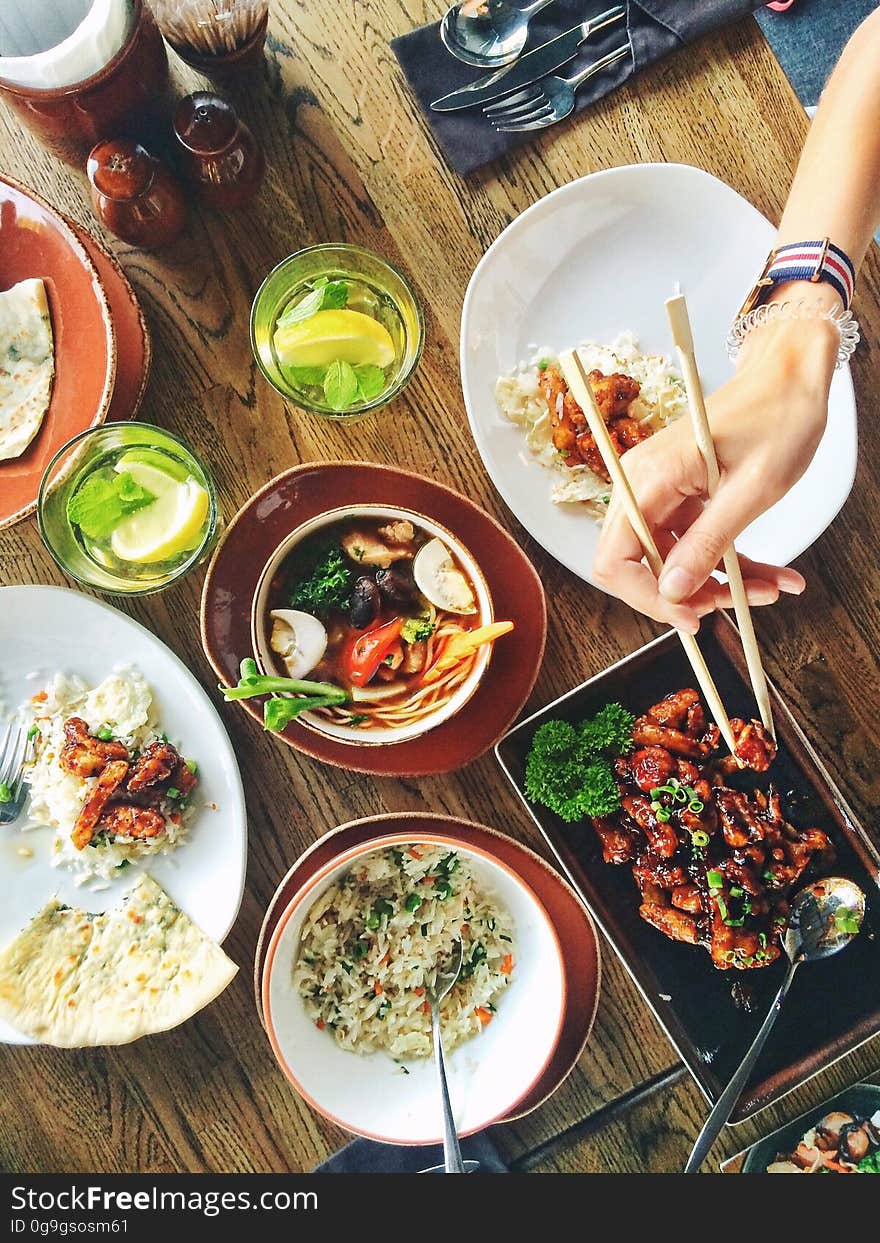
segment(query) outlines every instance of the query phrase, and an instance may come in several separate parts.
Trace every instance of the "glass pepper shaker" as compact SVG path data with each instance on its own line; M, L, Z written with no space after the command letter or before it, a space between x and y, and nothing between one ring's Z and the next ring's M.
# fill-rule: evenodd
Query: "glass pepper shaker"
M120 239L133 245L151 249L169 244L181 234L185 226L187 210L183 189L163 163L153 156L141 144L127 140L115 139L98 143L89 154L87 168L94 211L106 228Z
M250 130L239 118L229 102L209 92L196 92L181 100L175 112L174 129L179 147L181 169L202 202L220 210L241 207L248 203L258 192L265 173L265 158L261 147Z

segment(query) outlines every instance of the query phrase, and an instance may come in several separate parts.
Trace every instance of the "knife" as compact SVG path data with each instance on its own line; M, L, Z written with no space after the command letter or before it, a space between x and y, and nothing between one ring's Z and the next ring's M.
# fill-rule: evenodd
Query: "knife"
M598 31L625 18L625 8L618 5L589 20L583 22L521 57L513 64L438 99L430 105L433 111L450 112L489 102L532 83L559 68L575 56L581 45Z

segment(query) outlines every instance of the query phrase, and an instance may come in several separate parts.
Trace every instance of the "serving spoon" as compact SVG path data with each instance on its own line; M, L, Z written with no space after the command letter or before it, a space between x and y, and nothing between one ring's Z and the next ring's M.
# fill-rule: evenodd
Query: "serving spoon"
M529 19L555 0L532 0L520 8L506 0L463 0L448 10L441 21L440 34L445 47L454 57L471 66L490 69L510 64L520 55L527 41Z
M767 1015L742 1062L707 1118L685 1167L684 1173L696 1173L712 1145L729 1118L774 1025L800 965L832 956L844 948L859 932L865 912L865 894L855 883L841 876L819 880L800 891L792 901L783 944L789 963L786 973Z
M461 973L463 962L463 947L460 938L454 945L448 968L445 972L438 971L433 987L426 989L426 998L429 1004L431 1018L434 1056L437 1067L442 1103L444 1131L443 1141L445 1173L468 1173L463 1161L448 1089L442 1044L439 1006L458 980Z

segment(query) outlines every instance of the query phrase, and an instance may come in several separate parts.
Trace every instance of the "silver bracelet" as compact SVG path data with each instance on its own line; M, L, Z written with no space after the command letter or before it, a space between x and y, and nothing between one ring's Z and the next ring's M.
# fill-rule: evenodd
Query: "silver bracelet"
M754 308L736 320L729 331L726 343L729 358L735 362L748 335L754 328L781 320L814 319L826 319L838 329L840 337L835 370L848 362L860 340L859 326L851 312L841 307L826 309L804 300L767 303Z

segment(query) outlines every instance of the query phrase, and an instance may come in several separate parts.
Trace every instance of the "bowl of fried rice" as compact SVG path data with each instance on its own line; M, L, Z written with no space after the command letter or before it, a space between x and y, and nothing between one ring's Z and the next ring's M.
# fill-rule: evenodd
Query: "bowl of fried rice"
M350 1131L389 1143L420 1144L440 1142L441 1118L427 997L440 970L446 969L461 942L463 967L458 981L440 1008L441 1031L453 1108L460 1135L478 1131L512 1113L546 1068L558 1042L564 1012L566 987L559 938L544 907L529 886L509 866L484 851L456 840L454 833L416 838L402 833L373 837L339 855L316 873L291 900L277 923L266 956L262 982L262 1000L268 1036L283 1072L305 1100L326 1117Z

